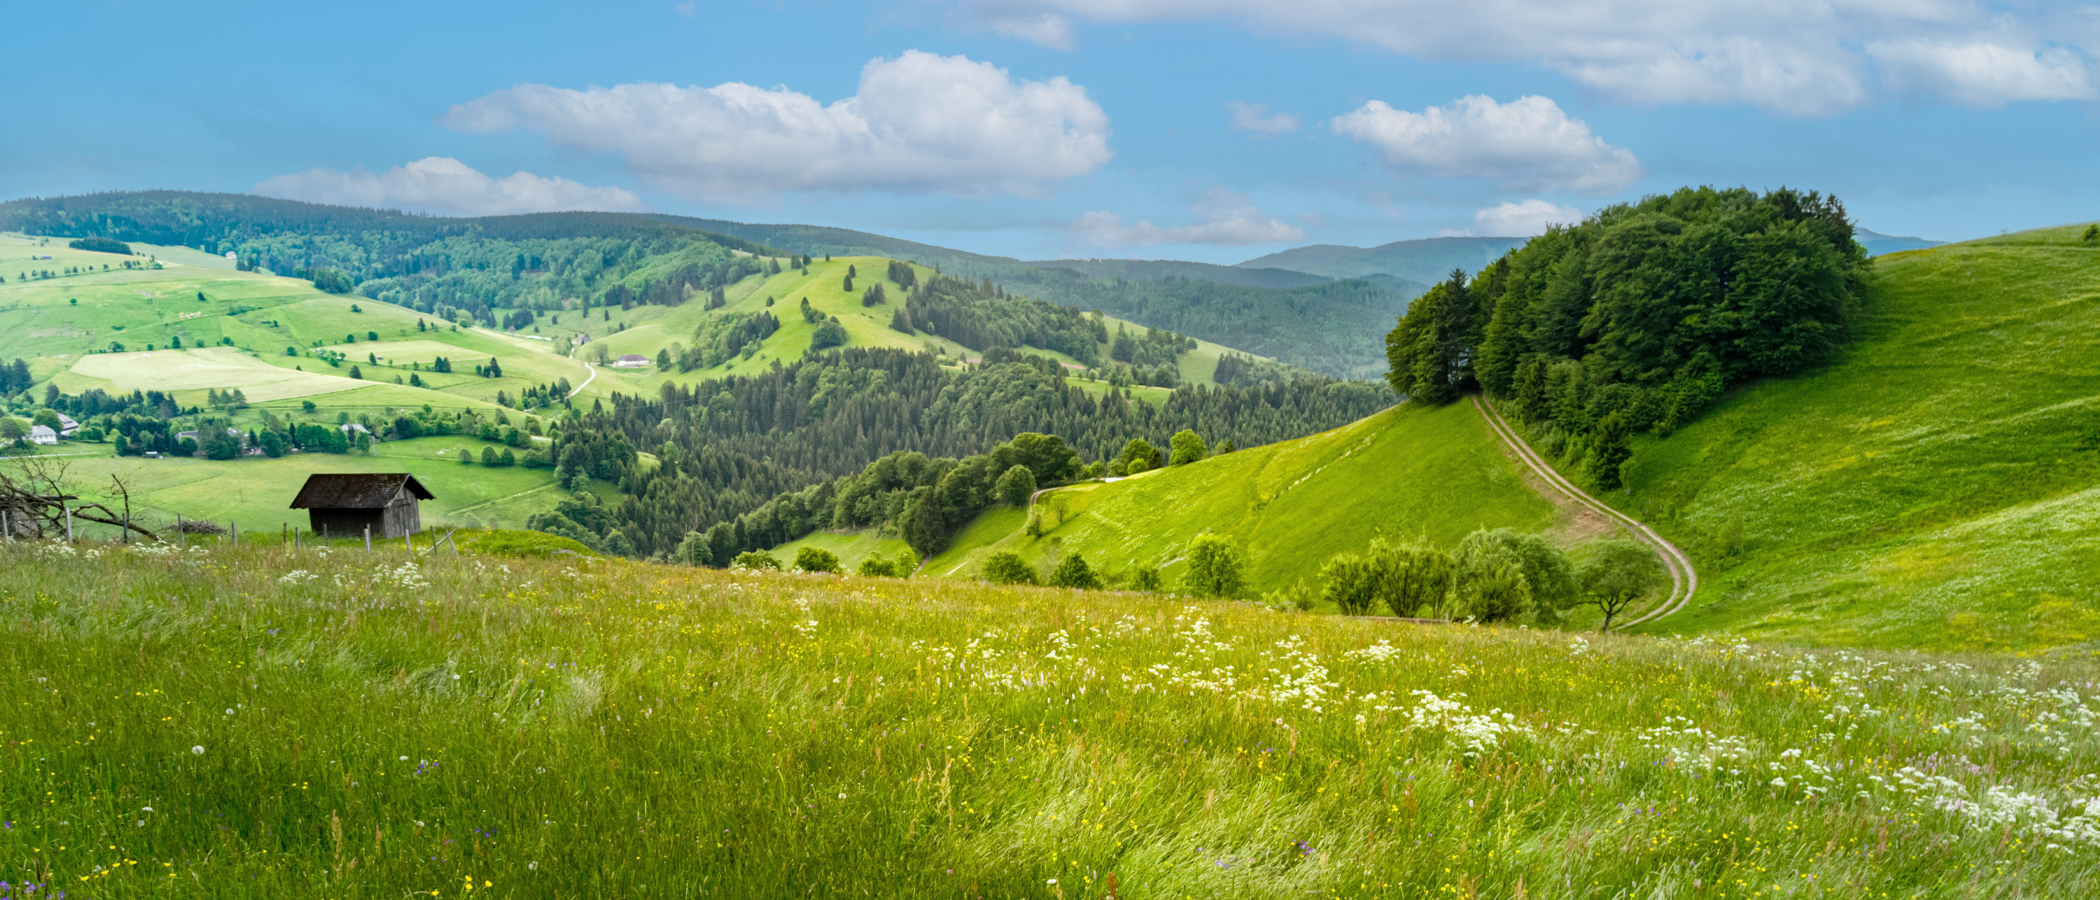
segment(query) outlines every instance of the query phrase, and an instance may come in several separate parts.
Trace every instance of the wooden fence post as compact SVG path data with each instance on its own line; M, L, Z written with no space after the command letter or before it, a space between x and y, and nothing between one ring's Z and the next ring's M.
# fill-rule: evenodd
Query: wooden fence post
M65 515L67 540L70 544L75 540L71 509L61 502L61 508Z
M239 534L237 521L229 523L232 540L232 545L234 549L238 549L239 545Z
M295 551L301 550L301 540L302 530L293 530L291 533Z
M184 522L183 518L180 514L176 514L176 529L178 537L178 546L186 546L186 533L183 526Z
M363 533L366 553L370 553L372 548L371 535L371 530L369 525L365 525Z

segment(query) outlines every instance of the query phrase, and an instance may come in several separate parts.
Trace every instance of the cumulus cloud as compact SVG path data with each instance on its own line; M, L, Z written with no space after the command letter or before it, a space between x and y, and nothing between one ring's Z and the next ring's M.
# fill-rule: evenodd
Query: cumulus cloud
M1383 165L1393 174L1492 178L1510 190L1570 189L1588 193L1608 193L1625 188L1645 173L1631 151L1608 144L1581 121L1568 117L1549 97L1526 96L1504 105L1485 95L1464 96L1449 107L1432 106L1419 113L1395 109L1381 101L1372 101L1330 122L1334 132L1374 147Z
M618 187L593 187L560 177L542 177L521 171L502 178L493 178L450 157L428 157L376 174L361 170L345 172L320 168L268 179L253 187L253 194L334 205L404 209L448 215L477 216L552 211L632 211L644 208L636 194Z
M1231 102L1226 105L1231 114L1229 124L1231 129L1252 132L1261 137L1272 137L1296 131L1300 126L1300 118L1294 114L1280 113L1269 116L1266 105Z
M458 130L481 133L523 130L542 135L557 145L585 152L619 154L631 170L666 190L701 199L756 199L778 191L879 189L970 194L989 192L1031 193L1047 183L1089 173L1111 160L1109 119L1083 88L1061 77L1038 81L1013 79L1004 69L967 59L909 51L894 59L875 59L864 66L856 95L827 104L783 87L764 89L732 81L712 88L646 82L576 90L526 83L453 107L443 121Z
M1481 236L1498 237L1531 237L1544 233L1551 224L1571 225L1581 222L1585 216L1580 210L1539 199L1529 199L1518 202L1507 202L1475 212L1473 233Z
M1132 225L1115 213L1099 211L1084 213L1071 227L1093 243L1104 246L1145 246L1165 244L1251 245L1295 242L1305 239L1304 231L1298 227L1261 211L1245 196L1215 187L1190 207L1196 221L1191 225L1163 227L1144 219Z
M1056 22L1055 27L1035 26L1068 49L1076 22L1224 21L1264 34L1337 38L1429 60L1537 63L1622 100L1645 103L1743 103L1790 115L1834 115L1874 100L1876 77L1964 105L1993 105L2018 100L2084 97L2073 89L2089 81L2100 35L2072 4L2017 4L1952 0L1821 0L1811 3L1747 3L1719 0L1371 0L955 0L968 13L965 18L1043 44L1017 28L1000 29L991 22ZM1919 42L1942 49L1939 63L1919 60ZM1969 47L1966 59L1946 60L1946 48ZM1996 60L1978 63L1985 46L2004 51Z

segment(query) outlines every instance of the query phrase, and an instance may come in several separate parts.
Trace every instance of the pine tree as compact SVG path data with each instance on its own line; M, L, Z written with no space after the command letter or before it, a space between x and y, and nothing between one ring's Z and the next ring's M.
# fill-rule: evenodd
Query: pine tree
M1592 482L1602 490L1611 490L1621 486L1620 467L1632 456L1631 441L1631 428L1624 412L1613 412L1598 421L1588 462L1589 472Z

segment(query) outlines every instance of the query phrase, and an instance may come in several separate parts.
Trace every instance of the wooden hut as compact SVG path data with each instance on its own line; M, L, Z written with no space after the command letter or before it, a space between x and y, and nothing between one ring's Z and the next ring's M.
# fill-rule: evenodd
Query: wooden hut
M405 473L372 473L342 474L319 473L311 475L289 508L309 510L313 531L328 536L361 536L368 526L374 537L397 538L421 531L418 501L434 497L413 475Z

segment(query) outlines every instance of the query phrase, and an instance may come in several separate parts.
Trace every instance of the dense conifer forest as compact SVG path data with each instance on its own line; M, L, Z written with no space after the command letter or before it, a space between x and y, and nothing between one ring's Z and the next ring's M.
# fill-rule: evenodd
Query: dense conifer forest
M1115 458L1133 438L1164 447L1173 433L1186 429L1243 447L1293 438L1346 424L1384 408L1396 399L1383 384L1310 379L1252 387L1182 387L1157 407L1115 389L1098 396L1066 382L1062 366L1043 358L991 353L981 365L945 369L934 356L897 350L848 348L813 356L758 376L706 381L690 388L667 384L656 397L623 397L594 409L563 432L554 454L560 476L569 484L581 475L618 482L628 496L615 507L597 507L582 499L536 521L535 526L620 552L644 556L673 551L688 533L727 523L738 537L730 543L737 551L767 547L831 523L828 484L894 452L911 451L933 460L985 453L1023 433L1048 434L1088 462ZM747 516L782 494L798 497L755 518ZM890 498L879 521L893 518L903 500ZM643 450L659 456L655 467L637 464ZM932 474L909 480L911 488L927 487Z

